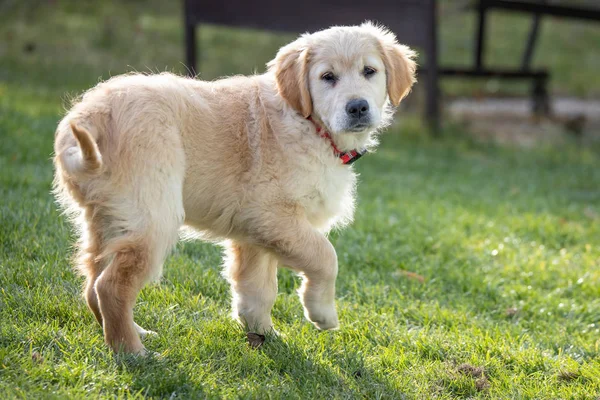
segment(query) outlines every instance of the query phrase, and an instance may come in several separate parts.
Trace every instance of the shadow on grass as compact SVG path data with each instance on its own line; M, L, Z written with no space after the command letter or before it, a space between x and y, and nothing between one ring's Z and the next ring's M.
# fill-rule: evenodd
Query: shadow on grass
M203 370L195 372L187 368L178 356L151 356L142 358L129 356L116 356L115 360L120 369L132 375L131 392L147 396L170 397L199 397L274 398L298 398L298 392L305 398L402 398L406 396L395 388L390 380L385 379L380 373L366 366L362 357L350 349L339 357L317 357L279 337L269 336L264 344L258 349L253 349L245 342L242 346L239 342L234 345L240 353L233 364L222 363L222 356L215 354L214 359L220 361L216 363L212 359L199 360ZM225 385L238 387L235 395L218 386L220 379L226 380ZM256 359L261 360L257 365ZM202 377L208 378L203 382ZM240 339L246 335L239 335Z

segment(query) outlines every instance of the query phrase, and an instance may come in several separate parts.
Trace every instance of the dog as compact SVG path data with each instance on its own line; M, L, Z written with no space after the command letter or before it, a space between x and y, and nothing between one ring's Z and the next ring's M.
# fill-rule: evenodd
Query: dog
M359 26L335 27L302 36L279 50L262 75L232 77L209 82L164 73L154 75L130 74L113 77L86 92L59 123L55 134L55 169L54 192L60 205L71 217L80 235L77 268L86 279L84 296L91 311L102 326L106 343L116 352L145 354L141 338L150 332L134 323L133 310L137 295L146 283L159 277L165 257L177 242L182 226L189 235L225 244L226 250L224 274L231 286L234 317L250 331L262 334L274 331L270 313L277 294L277 267L286 266L303 277L299 295L307 318L320 330L334 329L339 326L334 297L338 264L336 252L326 236L329 230L349 224L354 211L356 175L350 163L377 144L376 134L390 122L395 107L408 94L415 80L415 52L399 43L392 32L368 22Z

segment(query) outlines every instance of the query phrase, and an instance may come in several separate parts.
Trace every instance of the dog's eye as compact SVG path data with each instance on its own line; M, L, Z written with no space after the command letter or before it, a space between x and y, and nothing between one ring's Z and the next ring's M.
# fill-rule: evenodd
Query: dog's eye
M377 72L374 68L367 66L365 66L363 72L363 73L365 77L369 77L373 75Z
M325 72L321 77L321 79L327 82L333 83L334 82L338 79L337 78L332 72Z

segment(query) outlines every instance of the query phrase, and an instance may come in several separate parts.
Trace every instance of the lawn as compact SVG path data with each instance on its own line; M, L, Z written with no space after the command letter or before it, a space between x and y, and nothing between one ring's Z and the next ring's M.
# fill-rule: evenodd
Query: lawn
M70 97L109 75L136 68L182 71L179 14L156 0L153 13L141 13L140 1L131 2L120 17L111 17L117 3L102 2L103 6L58 1L30 7L0 5L4 21L0 25L0 360L0 398L79 398L88 397L219 398L480 398L597 399L600 393L600 151L575 144L526 150L495 146L466 139L461 127L446 126L443 139L430 140L414 117L399 114L399 122L382 137L382 148L355 164L361 174L355 223L348 229L330 235L339 255L338 304L342 329L334 332L318 332L304 318L295 292L299 279L282 269L273 320L283 337L269 337L260 349L251 349L241 328L229 320L229 288L220 275L220 248L199 242L181 243L167 260L162 281L143 290L136 308L137 323L160 334L145 341L147 348L160 355L148 358L115 357L104 344L101 331L80 295L82 281L70 268L73 234L50 196L53 131ZM205 47L202 66L207 77L259 68L288 37L210 28L201 31ZM575 77L560 89L577 94L579 78Z

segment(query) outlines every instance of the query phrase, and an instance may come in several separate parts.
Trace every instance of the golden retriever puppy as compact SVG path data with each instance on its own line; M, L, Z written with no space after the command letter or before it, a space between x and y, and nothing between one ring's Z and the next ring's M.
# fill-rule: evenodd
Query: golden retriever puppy
M55 141L55 192L60 203L71 214L80 234L78 270L88 279L84 291L88 306L102 325L106 342L116 351L144 354L145 349L139 337L149 333L133 322L134 302L144 284L160 276L164 259L176 241L182 225L208 239L225 243L227 250L225 275L232 286L233 316L253 332L263 333L274 329L270 314L277 292L277 267L286 266L301 274L303 281L299 293L307 317L319 330L339 327L334 298L338 265L336 253L325 234L333 227L345 224L352 220L356 176L350 163L376 143L375 133L389 122L394 107L407 95L415 80L414 53L383 28L367 23L360 26L336 27L303 36L280 50L265 74L206 82L165 73L157 75L132 74L114 77L86 92L58 125Z

